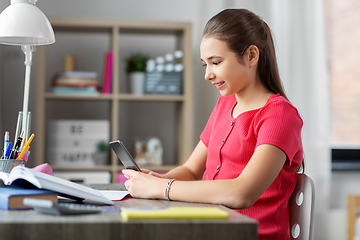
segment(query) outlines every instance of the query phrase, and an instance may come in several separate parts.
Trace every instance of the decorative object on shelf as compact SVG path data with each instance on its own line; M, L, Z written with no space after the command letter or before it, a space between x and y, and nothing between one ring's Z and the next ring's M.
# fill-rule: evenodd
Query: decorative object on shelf
M108 146L109 145L102 141L99 141L97 145L97 150L94 154L94 156L93 158L96 166L103 166L108 164L108 150L109 150Z
M112 72L113 64L113 51L111 50L107 52L105 58L105 64L103 74L104 74L102 86L102 93L108 94L111 93Z
M136 163L142 165L146 165L148 162L146 158L146 153L147 149L146 145L146 141L140 140L135 140L135 159Z
M48 146L47 150L49 163L55 166L72 167L90 167L108 164L108 151L106 147L102 147L102 145L109 142L110 136L110 125L108 120L52 120L48 126Z
M24 53L25 55L25 61L24 63L26 67L25 77L24 92L23 107L22 132L27 132L27 123L29 95L30 80L30 76L32 60L32 55L35 50L35 46L51 44L55 42L55 36L50 22L41 10L35 6L36 0L11 0L11 4L0 14L0 43L10 45L19 45ZM28 139L30 136L24 136Z
M173 53L169 53L164 56L160 56L154 59L147 60L146 72L145 87L145 94L182 94L182 90L183 72L184 67L180 60L184 55L183 51L178 50Z
M128 58L126 61L127 62L127 66L126 70L129 75L131 93L138 95L142 95L144 92L145 73L146 69L146 64L149 59L149 56L144 54L138 53L136 53Z
M143 165L162 165L163 163L163 150L162 143L160 139L155 137L151 137L153 138L149 138L147 141L141 140L136 140L135 143L135 160L138 164Z
M63 72L71 72L76 71L77 67L77 64L76 57L72 55L67 55L63 57Z

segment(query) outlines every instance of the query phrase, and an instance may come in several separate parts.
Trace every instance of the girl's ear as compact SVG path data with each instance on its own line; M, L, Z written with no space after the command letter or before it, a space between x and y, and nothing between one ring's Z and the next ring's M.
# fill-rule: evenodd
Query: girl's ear
M249 65L250 67L254 67L258 62L259 58L259 50L257 46L253 45L251 45L248 50L248 59Z

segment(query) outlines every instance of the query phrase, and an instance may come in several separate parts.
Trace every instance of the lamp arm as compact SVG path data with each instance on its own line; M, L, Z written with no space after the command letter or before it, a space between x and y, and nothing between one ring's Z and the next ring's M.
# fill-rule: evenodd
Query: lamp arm
M25 45L21 47L25 55L25 61L24 63L26 67L25 78L24 90L23 107L23 113L22 128L22 132L24 132L26 139L29 139L29 130L30 126L26 126L29 125L26 123L30 122L30 118L28 122L28 118L27 120L28 114L29 97L30 79L32 60L32 53L37 49L33 46Z

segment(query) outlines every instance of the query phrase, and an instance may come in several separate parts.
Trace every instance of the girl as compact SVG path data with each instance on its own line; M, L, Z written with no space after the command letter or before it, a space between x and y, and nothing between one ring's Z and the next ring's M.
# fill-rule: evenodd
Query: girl
M219 90L221 95L200 137L200 141L185 164L170 171L163 176L146 170L142 173L129 170L122 171L128 179L124 184L133 197L222 204L259 221L259 239L290 239L288 201L295 187L297 179L297 170L302 163L303 155L301 136L302 120L296 108L288 101L283 89L278 71L273 41L268 25L254 13L243 9L228 9L219 13L209 20L205 27L200 48L202 61L206 69L205 78Z

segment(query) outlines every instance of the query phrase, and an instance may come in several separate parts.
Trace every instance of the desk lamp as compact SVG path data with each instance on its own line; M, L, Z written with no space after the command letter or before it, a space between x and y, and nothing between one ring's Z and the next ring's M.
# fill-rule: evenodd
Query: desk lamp
M27 121L29 96L30 79L30 75L32 60L32 55L35 50L35 46L51 44L55 42L55 36L50 22L41 10L35 6L36 0L11 0L11 4L0 14L0 43L8 45L16 45L20 46L25 55L25 61L24 63L26 67L24 90L22 128L22 132L26 133L25 137L28 139L28 130L30 126L27 125L29 121Z

